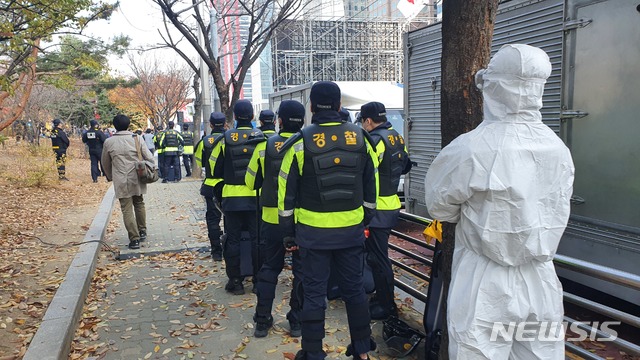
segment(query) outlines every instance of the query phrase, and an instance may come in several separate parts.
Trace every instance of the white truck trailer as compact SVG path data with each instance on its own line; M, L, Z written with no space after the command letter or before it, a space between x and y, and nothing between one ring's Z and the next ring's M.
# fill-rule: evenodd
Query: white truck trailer
M576 169L571 218L557 253L635 274L640 275L640 143L640 65L640 2L635 0L513 0L500 3L495 24L492 47L493 54L505 43L523 43L539 47L547 52L552 63L553 71L545 86L542 113L544 122L562 138L571 150ZM425 175L432 161L441 149L440 123L441 57L441 23L405 34L405 113L407 117L405 132L410 155L417 164L404 180L407 212L428 216L424 197ZM640 305L640 292L627 287L597 280L590 276L560 269L559 276Z
M387 117L398 131L402 131L404 126L403 121L404 93L402 85L393 82L375 81L347 81L343 82L337 81L336 84L340 87L342 96L342 106L350 111L353 121L359 112L361 105L371 101L377 101L385 104L387 111ZM309 100L309 95L311 87L316 82L311 82L269 94L269 106L276 113L281 100L296 100L302 103L307 111L305 119L305 124L311 124L311 116Z

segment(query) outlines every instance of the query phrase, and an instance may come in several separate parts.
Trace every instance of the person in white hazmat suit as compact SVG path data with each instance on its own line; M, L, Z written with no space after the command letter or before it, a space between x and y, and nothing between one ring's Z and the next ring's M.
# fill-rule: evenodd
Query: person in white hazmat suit
M564 345L562 287L557 277L552 261L569 217L574 173L574 167L569 150L557 135L541 121L542 97L545 83L551 72L551 65L547 54L539 48L520 44L504 45L492 58L486 70L480 70L476 76L476 85L482 90L484 99L484 119L477 128L458 137L442 150L430 167L425 179L426 203L430 215L439 220L457 224L447 316L450 359L564 359ZM525 332L519 332L516 326L524 326Z

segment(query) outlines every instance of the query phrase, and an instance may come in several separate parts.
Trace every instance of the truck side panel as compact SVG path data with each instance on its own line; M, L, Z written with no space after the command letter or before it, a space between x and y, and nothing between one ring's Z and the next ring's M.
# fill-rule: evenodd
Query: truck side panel
M441 149L440 122L440 104L441 74L440 70L441 46L441 24L435 25L409 33L405 38L405 58L409 68L405 72L405 101L408 119L407 139L411 156L420 165L411 171L405 185L408 212L428 217L424 200L424 178L430 164ZM564 4L562 0L544 0L540 1L513 1L502 4L497 13L492 46L492 53L497 52L501 46L511 43L524 43L542 48L548 53L552 64L553 71L545 86L542 111L543 121L557 133L560 131L561 78Z

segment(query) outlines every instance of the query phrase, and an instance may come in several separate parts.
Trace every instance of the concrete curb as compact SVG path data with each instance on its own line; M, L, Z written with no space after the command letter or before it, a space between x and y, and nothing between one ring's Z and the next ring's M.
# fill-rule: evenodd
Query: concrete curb
M71 345L91 282L94 272L98 253L102 244L98 242L103 240L115 201L115 194L113 184L106 193L78 252L71 263L63 281L54 296L48 307L38 330L34 336L24 356L23 360L67 359Z

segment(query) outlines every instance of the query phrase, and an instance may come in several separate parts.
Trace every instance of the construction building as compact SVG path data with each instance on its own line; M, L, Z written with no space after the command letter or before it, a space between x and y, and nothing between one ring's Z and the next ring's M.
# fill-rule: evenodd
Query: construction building
M435 20L435 6L424 6L418 15L409 20L396 7L397 0L313 0L302 16L288 21L276 31L271 43L273 78L273 86L276 91L314 81L324 80L339 81L388 81L401 82L403 77L403 61L402 34L408 30L422 27Z

